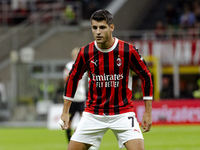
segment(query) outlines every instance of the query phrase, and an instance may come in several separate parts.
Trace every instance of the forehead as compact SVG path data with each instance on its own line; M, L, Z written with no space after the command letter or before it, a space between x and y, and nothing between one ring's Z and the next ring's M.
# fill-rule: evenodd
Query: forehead
M92 20L91 23L92 26L108 26L107 22L104 20L100 21Z

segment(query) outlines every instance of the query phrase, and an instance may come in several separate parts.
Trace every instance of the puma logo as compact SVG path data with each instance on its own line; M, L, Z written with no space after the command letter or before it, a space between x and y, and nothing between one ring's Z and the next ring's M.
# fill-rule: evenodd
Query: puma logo
M93 61L92 59L91 63L93 63L96 67L97 65L98 60Z

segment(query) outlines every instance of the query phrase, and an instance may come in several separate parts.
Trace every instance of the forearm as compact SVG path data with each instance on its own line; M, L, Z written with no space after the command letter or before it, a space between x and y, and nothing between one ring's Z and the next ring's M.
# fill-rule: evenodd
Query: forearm
M69 112L69 111L72 101L67 99L64 99L63 110L63 114L68 114Z
M145 106L145 112L151 114L152 112L152 100L144 100Z
M69 121L69 111L72 101L65 99L64 100L63 111L61 117L60 122L59 122L63 130L68 128L69 124L68 125Z
M142 125L143 130L144 128L143 132L147 132L150 131L151 126L152 122L152 100L144 100L145 104L145 112L143 116Z

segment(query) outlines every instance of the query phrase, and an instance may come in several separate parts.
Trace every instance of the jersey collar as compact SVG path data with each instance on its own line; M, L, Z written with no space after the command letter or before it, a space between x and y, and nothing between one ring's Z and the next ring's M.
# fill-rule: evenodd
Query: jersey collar
M117 45L118 41L117 37L116 39L115 37L115 41L113 45L108 49L103 49L99 48L96 41L94 41L95 46L99 51L104 52L106 53L111 51L114 50Z

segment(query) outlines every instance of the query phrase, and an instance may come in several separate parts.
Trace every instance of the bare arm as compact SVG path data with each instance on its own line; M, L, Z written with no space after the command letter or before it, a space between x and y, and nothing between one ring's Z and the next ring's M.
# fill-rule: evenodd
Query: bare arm
M64 126L61 125L61 128L64 130L68 128L69 124L69 111L72 101L65 99L64 98L64 102L63 111L61 116L61 120L64 122Z
M150 129L152 124L152 100L144 100L145 104L145 112L143 116L142 123L142 128L144 129L143 132L147 132L151 130Z

